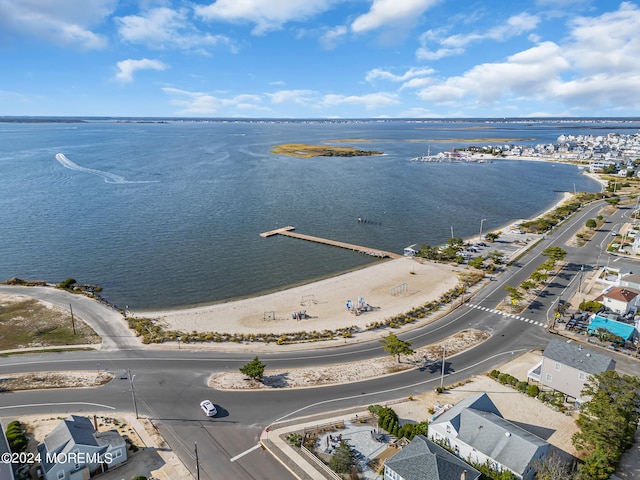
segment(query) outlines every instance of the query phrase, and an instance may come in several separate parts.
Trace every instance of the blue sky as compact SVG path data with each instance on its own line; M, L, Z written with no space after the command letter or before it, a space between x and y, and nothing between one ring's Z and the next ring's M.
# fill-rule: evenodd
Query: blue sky
M325 118L600 116L640 116L640 3L636 1L595 0L96 0L0 0L0 115Z

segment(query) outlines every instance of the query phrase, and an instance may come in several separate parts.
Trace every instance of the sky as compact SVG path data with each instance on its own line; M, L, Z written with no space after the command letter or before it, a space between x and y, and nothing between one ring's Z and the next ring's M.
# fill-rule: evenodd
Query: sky
M261 118L448 118L471 117L640 117L640 1L591 0L0 0L0 116L238 117Z

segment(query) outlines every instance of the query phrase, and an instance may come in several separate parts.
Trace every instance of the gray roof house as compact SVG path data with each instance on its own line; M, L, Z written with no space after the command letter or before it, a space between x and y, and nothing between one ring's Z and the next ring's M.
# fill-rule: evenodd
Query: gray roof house
M625 287L633 289L640 292L640 274L629 273L621 276L619 283L621 287Z
M505 420L487 394L481 394L464 399L442 415L429 426L429 438L436 442L444 442L461 458L476 464L489 463L497 471L509 470L519 479L533 479L535 475L534 462L546 456L549 448L549 444L533 434Z
M105 471L127 460L126 441L114 430L98 433L89 417L71 415L55 427L53 431L36 447L41 456L41 464L45 480L84 480L95 473Z
M554 339L549 342L543 353L541 362L530 371L529 378L536 380L544 387L558 391L574 399L580 404L590 399L582 396L581 392L589 376L609 370L614 370L616 363L612 358L594 351L577 342ZM539 373L536 379L537 369Z
M429 440L425 436L419 435L413 438L411 443L385 462L384 480L479 480L481 473L443 448Z

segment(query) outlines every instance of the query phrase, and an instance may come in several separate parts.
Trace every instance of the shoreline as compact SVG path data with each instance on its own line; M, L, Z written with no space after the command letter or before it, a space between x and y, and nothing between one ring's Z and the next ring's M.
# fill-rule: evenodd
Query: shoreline
M262 333L285 334L302 331L334 330L352 326L358 327L357 340L349 338L349 343L366 340L386 334L388 329L366 331L366 326L406 312L418 306L437 299L445 292L459 284L459 274L469 268L465 265L452 265L429 262L413 257L404 257L399 259L387 260L370 265L266 293L233 300L188 307L165 309L148 309L128 312L130 316L141 318L151 318L170 330L179 330L187 334L191 332L204 332L256 334ZM527 246L531 240L542 236L531 234L514 234L510 232L524 219L515 219L496 229L486 231L503 231L503 243L514 244ZM345 304L349 299L353 304L361 298L373 308L356 316L347 310ZM557 201L532 219L538 218L574 197L572 192L565 192ZM331 347L347 342L346 337L321 342L323 346ZM438 317L447 307L426 317L424 321L411 324L410 329ZM251 343L258 350L270 350L274 348L271 344ZM224 348L234 348L243 346L232 341L232 345L218 344ZM309 342L303 342L293 348L310 348ZM307 315L301 319L294 318L297 312L303 312ZM496 242L488 247L500 247L502 243ZM464 239L474 243L477 237ZM187 348L199 347L194 343Z

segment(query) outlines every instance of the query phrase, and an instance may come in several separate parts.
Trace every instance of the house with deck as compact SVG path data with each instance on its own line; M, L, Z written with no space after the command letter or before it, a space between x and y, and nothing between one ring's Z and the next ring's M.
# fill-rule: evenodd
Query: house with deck
M484 464L488 462L496 471L510 471L519 479L532 480L535 475L535 462L545 457L549 450L549 444L535 435L504 419L499 411L487 394L483 393L463 400L443 414L429 426L429 439L437 443L442 443L452 450L457 456L473 464Z
M560 392L573 399L579 404L589 400L589 398L582 395L581 393L589 377L606 371L615 369L616 362L612 358L594 351L577 342L553 339L549 343L543 353L541 362L529 371L528 379L536 381L544 388Z
M99 432L96 427L88 417L71 415L56 426L36 448L41 457L41 466L45 480L85 480L96 474L107 470L126 461L127 457L126 443L123 437L114 430Z

